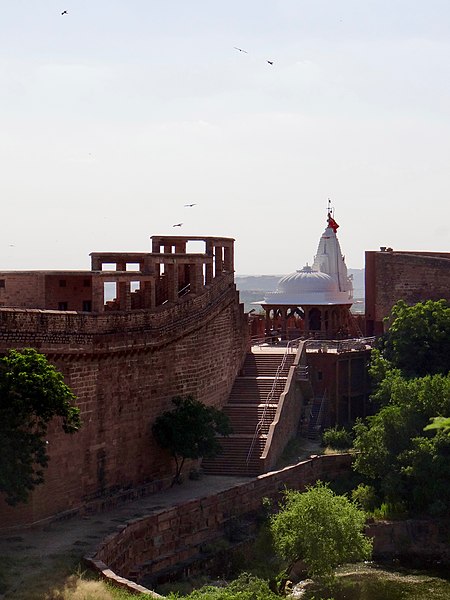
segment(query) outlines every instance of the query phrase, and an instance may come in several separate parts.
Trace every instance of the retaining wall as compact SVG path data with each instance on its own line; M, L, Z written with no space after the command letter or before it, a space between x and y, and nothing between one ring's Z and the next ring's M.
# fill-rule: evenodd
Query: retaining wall
M158 490L168 486L174 471L173 459L157 445L151 433L151 425L162 412L173 408L171 400L174 396L190 394L207 405L221 408L224 404L247 350L248 330L242 306L234 286L226 276L201 296L185 301L162 312L134 311L122 314L87 315L4 309L0 309L0 352L31 345L46 354L49 359L63 374L66 382L74 391L81 411L82 428L72 436L64 433L56 420L50 426L48 437L49 466L45 471L45 483L36 488L28 504L10 508L0 496L0 528L30 524L66 512L81 512L113 504L115 499Z
M159 574L169 571L182 563L187 564L201 557L202 547L223 537L226 529L232 527L240 519L249 517L254 518L262 510L262 499L266 497L276 501L280 499L284 488L303 490L306 485L315 483L318 479L331 480L348 471L352 460L351 455L327 455L310 459L279 471L268 473L219 493L190 501L129 522L116 533L106 538L94 556L87 558L88 564L96 570L101 572L107 569L123 577L131 578L139 583L145 578L157 578Z

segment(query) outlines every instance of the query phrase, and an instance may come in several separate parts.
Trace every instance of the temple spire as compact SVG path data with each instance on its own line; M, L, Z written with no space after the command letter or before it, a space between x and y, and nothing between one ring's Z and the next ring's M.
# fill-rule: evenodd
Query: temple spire
M327 223L329 228L333 229L334 233L336 233L339 226L333 217L334 213L334 208L332 207L330 198L328 198L327 217Z

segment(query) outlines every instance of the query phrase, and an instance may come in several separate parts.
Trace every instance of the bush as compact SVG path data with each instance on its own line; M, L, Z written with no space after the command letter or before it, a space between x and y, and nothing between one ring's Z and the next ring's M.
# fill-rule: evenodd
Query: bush
M322 439L325 446L329 446L334 449L342 450L351 448L353 444L352 434L343 427L336 426L331 428L326 429L323 433Z
M359 484L351 493L352 500L360 506L364 510L368 513L372 513L378 503L375 488L372 486L363 484Z
M279 596L270 589L268 583L263 580L246 573L242 573L238 578L225 587L206 586L193 592L184 598L184 600L279 600ZM183 600L178 596L169 593L168 600Z
M318 482L314 487L308 487L306 493L289 490L285 491L284 505L278 514L271 518L271 527L275 547L280 556L291 564L300 559L304 560L310 576L328 579L333 579L335 567L346 562L354 562L371 557L372 542L364 535L365 514L352 502L345 497L335 495L327 485Z

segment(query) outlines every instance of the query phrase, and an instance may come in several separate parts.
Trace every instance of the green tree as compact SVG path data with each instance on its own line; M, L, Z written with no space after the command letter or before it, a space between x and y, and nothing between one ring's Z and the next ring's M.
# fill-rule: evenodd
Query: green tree
M48 463L47 445L46 436L49 423L55 417L60 417L63 430L67 433L74 433L80 426L79 409L72 405L76 397L64 382L62 374L41 354L33 349L24 349L20 351L12 350L0 360L0 446L2 450L0 454L0 491L6 494L6 501L12 505L27 501L31 490L44 481L44 469Z
M354 469L371 481L386 502L393 504L403 503L410 512L435 511L433 495L428 493L432 489L436 492L448 484L447 470L442 468L443 461L448 460L448 446L442 438L449 437L443 432L436 441L431 442L432 433L423 431L432 416L450 414L450 376L436 375L413 379L405 379L394 369L383 379L376 393L385 403L379 411L364 422L360 421L356 423L354 428L355 434L354 447L356 451L354 462ZM450 508L449 500L445 494L441 499ZM427 479L427 474L433 481Z
M271 529L276 550L286 560L292 563L300 559L304 561L311 576L327 579L333 578L335 568L340 564L367 559L371 556L372 543L363 533L365 522L365 513L346 497L337 495L325 484L319 482L314 486L308 487L306 493L289 490L285 492L284 504L279 513L271 518Z
M430 424L427 425L424 429L425 431L432 430L442 430L446 433L450 433L450 417L433 417Z
M389 361L394 368L398 368L407 376L414 376L419 377L429 374L447 374L450 370L450 304L444 300L434 301L430 300L410 307L402 300L395 304L388 319L388 332L383 336L381 348L383 357Z
M152 432L160 446L169 450L176 463L176 473L172 485L180 480L181 472L186 459L213 458L221 452L221 447L217 435L229 435L232 431L228 417L221 411L213 407L209 407L196 400L191 396L184 397L176 397L172 399L175 409L164 413L157 418L152 427Z

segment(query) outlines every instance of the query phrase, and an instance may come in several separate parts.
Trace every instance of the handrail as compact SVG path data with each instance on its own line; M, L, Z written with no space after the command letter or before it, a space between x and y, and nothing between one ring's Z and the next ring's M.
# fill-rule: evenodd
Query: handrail
M324 406L326 399L327 390L325 388L321 401L320 405L319 410L316 417L315 427L317 430L321 426L321 422Z
M372 347L376 341L376 337L363 337L359 338L352 338L340 340L305 340L306 350L335 350L338 352L350 350L360 350L365 349L366 346Z
M279 383L279 379L285 367L287 356L292 352L294 345L298 346L301 340L298 338L287 343L287 345L281 362L277 369L271 389L267 395L264 406L262 415L255 428L255 430L246 460L246 466L248 466L257 439L263 427L268 407L276 393Z
M185 295L189 293L190 291L191 284L189 283L182 288L178 291L178 297L184 296Z

